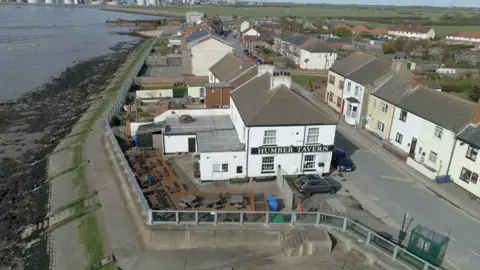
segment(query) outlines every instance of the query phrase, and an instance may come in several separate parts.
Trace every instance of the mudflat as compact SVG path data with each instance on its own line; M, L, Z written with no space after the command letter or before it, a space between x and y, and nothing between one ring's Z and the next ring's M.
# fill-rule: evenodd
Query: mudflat
M86 60L64 70L61 75L35 90L15 100L0 103L0 163L0 246L0 268L5 267L24 269L48 269L49 261L45 240L41 239L34 247L24 252L25 246L20 237L19 231L25 226L42 221L49 210L48 203L49 185L45 183L47 158L60 141L64 137L71 131L73 126L94 101L92 97L103 90L119 67L138 44L140 39L133 41L121 43L111 48L112 52L106 55ZM28 80L27 73L24 80Z

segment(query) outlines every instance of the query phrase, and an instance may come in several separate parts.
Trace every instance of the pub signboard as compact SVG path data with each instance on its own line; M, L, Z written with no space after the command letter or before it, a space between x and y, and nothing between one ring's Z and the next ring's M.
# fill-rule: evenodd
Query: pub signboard
M311 153L326 152L330 152L334 150L334 145L316 145L312 146L279 146L265 147L251 148L251 154L255 155L256 154L278 154L301 153Z

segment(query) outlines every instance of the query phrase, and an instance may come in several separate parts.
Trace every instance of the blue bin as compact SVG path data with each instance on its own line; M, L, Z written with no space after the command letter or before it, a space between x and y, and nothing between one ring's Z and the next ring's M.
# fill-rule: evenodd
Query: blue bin
M437 183L448 183L453 181L449 175L440 175L442 176L437 176L435 179Z
M269 209L269 211L278 211L278 202L276 196L272 195L267 197L267 201Z

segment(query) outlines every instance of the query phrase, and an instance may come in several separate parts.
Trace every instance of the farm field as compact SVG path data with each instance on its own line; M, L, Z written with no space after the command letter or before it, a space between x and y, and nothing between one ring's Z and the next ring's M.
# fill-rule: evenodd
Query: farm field
M437 36L444 36L453 32L462 30L465 31L480 31L480 26L469 25L465 26L441 26L435 25L433 26L429 26L434 29ZM383 24L379 23L365 23L365 26L374 28L375 27L384 27L388 28L392 25Z
M221 16L229 16L236 15L239 17L251 17L249 18L268 16L277 17L289 15L299 17L338 17L345 16L368 17L385 17L400 16L404 17L417 15L418 16L428 17L432 19L437 19L444 13L441 11L430 11L400 10L396 11L386 10L367 10L349 7L341 8L328 8L301 6L291 8L279 7L238 7L228 6L206 5L204 6L196 6L191 8L187 6L147 7L134 7L136 8L162 10L163 11L177 13L183 13L192 10L209 14L215 13Z

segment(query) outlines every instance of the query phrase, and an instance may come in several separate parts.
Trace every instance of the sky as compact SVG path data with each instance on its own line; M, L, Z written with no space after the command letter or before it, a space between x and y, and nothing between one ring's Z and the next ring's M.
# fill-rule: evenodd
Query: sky
M316 3L339 4L351 4L374 5L399 5L406 6L410 5L415 6L421 5L428 6L440 6L447 7L451 5L462 7L480 7L480 0L404 0L400 1L394 0L371 0L367 1L357 0L319 0L303 0L299 1L291 0L265 0L265 2L287 2L310 3Z

